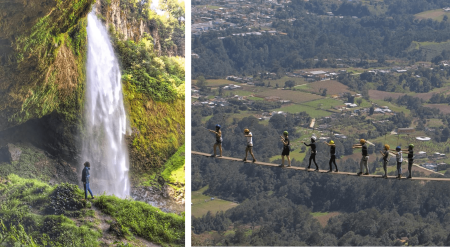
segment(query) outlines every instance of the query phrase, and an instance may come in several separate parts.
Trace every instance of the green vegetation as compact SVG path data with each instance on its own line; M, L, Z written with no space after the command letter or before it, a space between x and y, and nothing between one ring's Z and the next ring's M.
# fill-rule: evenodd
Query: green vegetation
M329 214L329 212L311 212L310 214L314 217L324 216L325 215Z
M38 20L29 33L21 34L14 43L17 64L24 70L36 65L35 71L21 71L30 77L21 81L20 83L28 83L15 93L14 98L20 101L21 108L9 117L9 121L15 122L20 124L32 118L39 118L55 111L63 115L67 120L75 121L82 108L84 93L84 83L85 77L84 72L87 35L86 30L87 21L85 17L93 0L76 0L78 1L66 2L58 1L57 5L45 16ZM12 109L18 105L12 105ZM8 104L18 104L12 102Z
M184 145L179 148L179 149L166 163L164 166L164 170L161 174L165 181L169 183L173 188L172 184L184 184L185 182L185 147Z
M180 246L184 243L185 218L183 214L181 216L171 213L164 213L161 210L143 202L131 200L126 200L120 199L114 196L101 195L94 203L101 211L114 217L120 225L125 235L131 234L130 230L137 235L153 242L165 245L167 244Z
M0 178L0 205L0 241L10 246L21 243L18 246L100 246L99 238L103 235L99 221L92 207L91 203L83 200L84 194L76 185L68 184L62 184L51 186L38 180L21 178L11 173L6 179ZM114 196L101 195L92 203L104 213L112 216L118 224L117 236L123 236L132 241L135 236L140 236L150 241L163 245L182 245L184 241L184 215L178 215L170 213L165 213L160 210L145 203L132 200L119 199Z
M85 225L79 226L73 220L67 217L73 217L78 218L84 215L86 211L84 208L86 204L82 199L82 193L76 185L62 184L52 187L38 180L24 179L12 174L8 176L6 180L0 179L0 194L5 196L1 198L0 205L0 216L1 220L0 239L10 244L21 244L29 246L45 245L58 246L99 246L97 239L102 235L97 228Z
M23 146L20 146L22 153L18 161L6 162L0 163L0 177L6 177L11 174L17 174L24 178L34 179L38 179L42 181L49 181L53 176L55 172L52 170L50 165L45 165L40 168L36 167L36 163L47 164L47 158L43 152L36 151L31 148Z
M196 191L192 191L192 197L191 197L193 205L192 206L192 216L199 217L205 215L210 212L215 215L217 212L224 211L237 206L238 204L228 201L216 198L212 201L210 196L202 194L209 188L206 186Z

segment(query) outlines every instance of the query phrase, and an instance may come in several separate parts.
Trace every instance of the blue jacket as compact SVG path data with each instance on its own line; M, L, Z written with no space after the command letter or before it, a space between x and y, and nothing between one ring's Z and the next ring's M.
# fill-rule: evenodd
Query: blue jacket
M89 173L90 169L89 167L85 167L82 172L82 177L81 181L87 183L89 183L90 171Z

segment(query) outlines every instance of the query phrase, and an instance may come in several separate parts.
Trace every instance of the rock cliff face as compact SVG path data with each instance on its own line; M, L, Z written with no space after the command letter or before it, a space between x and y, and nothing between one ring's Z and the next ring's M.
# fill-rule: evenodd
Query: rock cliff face
M180 38L173 34L172 33L170 38L173 42L173 44L164 43L166 38L161 37L160 33L164 27L158 23L156 19L148 20L139 16L134 12L139 12L131 7L124 7L128 5L122 0L100 0L95 6L96 12L104 18L104 21L108 27L112 25L116 32L120 34L123 40L133 40L137 43L145 33L149 34L153 39L155 49L160 57L161 55L174 56L180 56L184 57L185 51L184 53L185 46L184 35Z
M4 130L25 122L30 119L42 117L54 111L58 112L64 115L70 115L80 109L77 99L84 80L82 73L83 53L83 19L89 11L93 0L30 0L24 1L18 0L0 1L0 90L2 97L0 97L0 131Z

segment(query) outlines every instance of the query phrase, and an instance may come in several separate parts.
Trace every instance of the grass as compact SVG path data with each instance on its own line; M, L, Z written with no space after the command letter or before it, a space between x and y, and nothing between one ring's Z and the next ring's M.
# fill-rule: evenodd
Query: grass
M440 55L443 50L449 50L450 48L450 41L443 42L437 43L439 42L421 42L413 41L411 47L415 47L413 49L419 50L420 49L425 51L426 53L426 60L429 61L433 58L439 55ZM450 13L446 14L448 15L450 19ZM440 17L443 18L443 16Z
M307 152L300 153L300 152L295 151L291 151L290 153L290 157L291 161L295 159L297 161L301 162L305 157L307 153ZM280 160L281 162L281 153L280 151L280 155L276 155L268 159L272 162L276 160ZM287 159L285 159L285 164L287 164Z
M238 205L238 204L228 201L216 198L213 200L210 199L214 196L209 196L202 194L209 188L206 186L201 189L197 191L192 191L191 199L193 204L191 207L192 209L192 216L199 217L205 215L209 210L215 216L216 212L225 211Z
M98 238L103 234L92 225L85 225L79 226L69 217L78 218L90 213L83 208L87 205L82 199L83 195L76 185L63 184L52 186L37 180L31 179L25 179L11 173L6 180L0 179L0 194L5 196L1 200L0 215L0 241L4 241L9 246L99 246ZM26 225L25 229L22 224Z
M431 10L422 12L415 14L415 18L418 19L432 19L436 21L443 21L444 16L446 16L450 18L450 12L446 12L442 9L434 9L436 10Z
M339 105L343 105L343 101L337 100L330 98L325 98L317 100L307 102L302 105L304 105L312 107L315 107L319 109L327 110Z
M224 8L220 6L208 5L197 5L194 7L198 8L202 8L205 7L209 9L215 9Z
M167 245L166 244L179 246L184 245L185 225L185 219L184 215L178 215L171 213L165 213L158 209L146 203L130 199L124 200L113 196L101 195L95 201L95 205L104 213L113 216L121 226L125 233L129 232L128 228L137 235L155 243Z
M289 100L294 103L302 103L319 99L321 99L324 97L317 95L313 94L299 91L289 90L275 89L271 88L267 88L266 90L262 92L258 92L255 96L265 98L265 97L272 96L279 97L280 99Z
M290 104L292 105L283 106L280 108L272 110L273 111L284 111L290 113L295 113L304 112L308 113L311 117L316 118L328 116L329 116L333 113L327 111L318 109L315 107L313 107L301 104Z
M408 109L404 106L399 106L395 104L382 100L373 100L371 101L375 103L379 106L388 106L389 108L390 109L395 112L402 112L407 116L411 115L410 114L410 110Z
M327 215L330 213L328 212L311 212L310 214L314 217L318 217L322 216Z
M164 166L165 168L161 175L165 180L165 181L170 183L171 185L174 184L185 183L185 147L183 144L178 150L166 163Z

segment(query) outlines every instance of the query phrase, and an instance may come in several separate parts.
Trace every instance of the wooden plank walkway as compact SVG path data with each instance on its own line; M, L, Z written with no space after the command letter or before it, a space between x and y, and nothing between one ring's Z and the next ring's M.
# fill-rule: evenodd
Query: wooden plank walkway
M286 167L280 169L288 169L305 171L312 172L324 173L336 175L337 175L359 176L355 173L343 172L340 171L338 172L333 172L331 173L327 171L329 170L324 170L314 171L314 169L308 169L304 167L298 167L294 166L288 167L284 166ZM450 179L448 178L440 178L420 177L415 177L406 180L410 180L433 181L450 181ZM243 163L248 163L259 165L271 167L276 167L280 168L278 164L275 164L263 162L258 161L254 163L252 163L251 159ZM216 159L220 159L232 161L243 162L241 158L238 158L222 156L223 157L215 157ZM190 151L192 155L196 155L208 157L212 158L210 153L206 153L194 151ZM372 175L362 175L359 177L372 178L382 178L382 175L374 175L370 174ZM398 179L394 176L388 176L388 179ZM407 179L404 177L400 178L403 179Z

